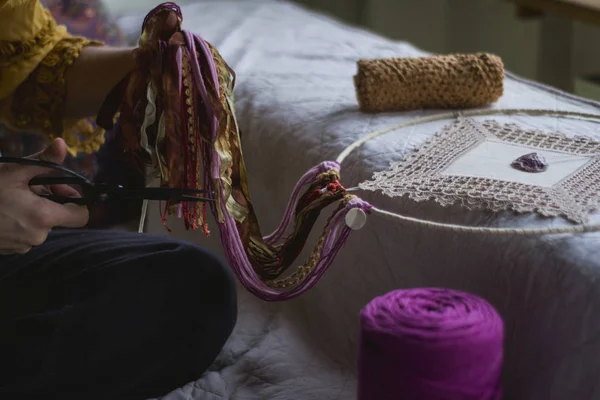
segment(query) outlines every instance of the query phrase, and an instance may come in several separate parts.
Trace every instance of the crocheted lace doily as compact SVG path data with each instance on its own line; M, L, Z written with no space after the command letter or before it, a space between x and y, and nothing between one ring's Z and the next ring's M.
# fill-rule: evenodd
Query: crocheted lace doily
M362 190L379 191L391 197L406 196L415 201L433 200L445 207L458 203L469 209L487 209L494 212L511 211L522 213L537 213L549 217L562 216L576 223L587 223L590 213L598 208L600 201L600 142L584 137L571 138L559 133L548 133L537 130L524 129L514 124L503 124L490 120L480 122L467 118L461 118L437 133L422 146L416 149L401 161L392 163L388 170L375 173L371 179L358 185ZM548 162L548 170L538 173L523 172L512 167L511 163L519 157L534 152L542 155Z

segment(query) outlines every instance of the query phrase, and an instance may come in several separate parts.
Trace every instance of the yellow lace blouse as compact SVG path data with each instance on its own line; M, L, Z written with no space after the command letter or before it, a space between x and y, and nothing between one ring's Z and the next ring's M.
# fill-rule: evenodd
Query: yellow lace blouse
M85 46L103 44L85 38L70 35L64 26L57 25L48 10L44 9L38 0L0 0L0 122L18 130L42 133L52 138L60 136L64 138L71 154L96 151L103 142L103 132L97 130L86 120L68 121L63 118L66 92L65 73L67 69L77 58Z

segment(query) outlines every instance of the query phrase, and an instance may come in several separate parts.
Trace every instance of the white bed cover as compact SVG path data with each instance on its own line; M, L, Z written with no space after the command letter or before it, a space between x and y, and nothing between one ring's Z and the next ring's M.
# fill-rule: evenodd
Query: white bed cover
M480 295L496 306L506 323L505 398L513 400L559 400L600 399L600 234L550 236L534 239L472 236L410 227L371 216L363 230L354 233L329 271L313 290L296 300L283 303L265 303L240 290L240 317L235 331L218 360L199 380L171 393L166 399L322 400L355 399L355 362L358 328L357 313L371 298L397 288L435 286L456 288ZM353 140L379 128L424 115L423 111L369 115L358 112L352 79L358 58L419 56L425 53L407 43L391 41L344 25L286 2L250 1L243 2L209 1L183 6L184 28L200 34L217 47L237 73L237 108L253 199L264 233L273 230L280 218L296 180L313 165L325 160L332 160ZM342 165L342 183L349 187L370 177L445 125L449 121L408 128L369 142ZM512 226L558 224L560 220L544 221L532 216L494 218L484 213L364 194L364 198L382 208L435 220L476 225L502 224ZM600 114L600 107L511 77L505 81L505 94L494 107L572 110ZM527 126L600 137L596 124L548 117L511 117L512 121ZM177 220L169 222L176 236L211 247L221 254L217 234L206 240L201 232L186 232ZM137 39L142 16L121 18L121 24L133 42ZM149 232L166 234L155 207L150 207Z

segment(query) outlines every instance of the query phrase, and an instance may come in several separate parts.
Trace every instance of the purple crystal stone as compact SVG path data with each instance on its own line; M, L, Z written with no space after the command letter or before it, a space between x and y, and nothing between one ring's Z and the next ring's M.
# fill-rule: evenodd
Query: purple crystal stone
M549 166L545 158L537 153L533 152L534 153L529 153L519 157L511 163L511 166L516 169L524 172L533 173L538 173L543 172L547 170Z

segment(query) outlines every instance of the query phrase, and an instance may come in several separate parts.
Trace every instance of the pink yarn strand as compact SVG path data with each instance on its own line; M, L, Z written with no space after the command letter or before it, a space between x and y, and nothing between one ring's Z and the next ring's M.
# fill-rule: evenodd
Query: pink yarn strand
M345 215L351 208L360 208L368 212L372 206L357 198L351 200L331 218L325 229L325 236L318 261L310 276L297 286L288 291L279 291L266 285L255 272L244 247L234 219L229 215L225 201L211 203L211 210L217 222L221 214L224 219L218 223L220 236L227 260L238 279L251 293L266 301L278 301L291 299L305 292L314 286L332 263L336 255L346 243L350 230L345 224ZM210 137L213 141L217 138L219 122L209 102L205 78L214 86L218 95L220 93L217 69L209 46L202 38L187 31L183 31L186 41L193 82L199 92L206 114L209 118ZM314 183L319 174L332 170L339 171L340 165L336 162L326 161L312 168L300 178L291 195L281 222L274 232L264 237L267 243L273 244L282 239L294 218L296 206L302 194L302 187ZM211 164L205 166L205 177L208 183L208 189L219 193L220 199L225 199L225 190L220 178L221 163L220 154L210 145L204 158ZM202 67L195 55L199 53L206 59L208 70L204 76L202 73ZM182 55L178 51L176 59L179 66Z

